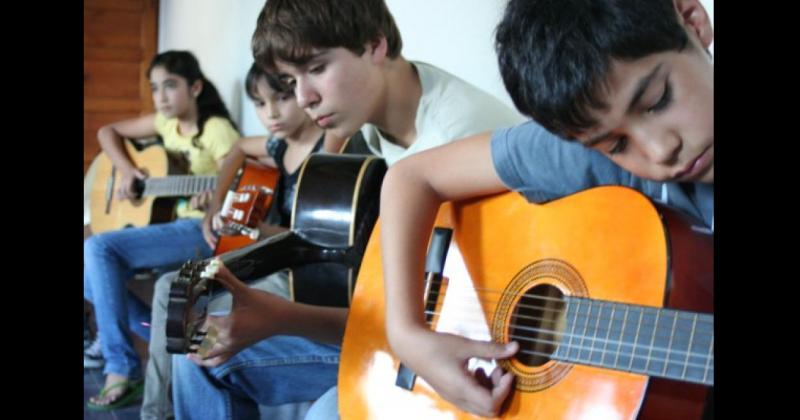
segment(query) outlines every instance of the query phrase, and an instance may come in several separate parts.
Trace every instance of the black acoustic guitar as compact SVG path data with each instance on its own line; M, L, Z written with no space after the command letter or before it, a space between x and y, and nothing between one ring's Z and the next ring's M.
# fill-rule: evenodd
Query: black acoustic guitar
M243 282L250 282L284 269L289 269L291 299L298 302L324 306L347 307L351 298L354 284L367 243L379 212L380 187L387 168L384 160L374 156L330 154L317 153L310 156L304 163L299 176L290 230L256 243L218 256L230 271ZM196 345L202 341L203 333L198 331L205 319L208 301L225 289L201 275L209 260L184 263L170 291L166 329L168 353L183 353L196 351Z

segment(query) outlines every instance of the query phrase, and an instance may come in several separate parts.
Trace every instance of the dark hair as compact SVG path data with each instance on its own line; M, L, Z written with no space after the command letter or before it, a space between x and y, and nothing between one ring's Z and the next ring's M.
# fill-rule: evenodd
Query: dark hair
M268 70L274 70L276 60L302 65L310 60L312 48L332 48L343 47L358 55L363 54L365 44L385 36L388 46L388 57L393 58L399 56L402 48L401 36L392 16L383 0L269 0L259 14L252 40L252 51L256 62Z
M684 49L688 43L688 36L678 20L673 0L510 0L496 32L496 47L500 70L505 86L518 110L536 120L548 130L565 138L571 138L598 123L590 115L590 109L606 109L609 105L601 99L607 88L607 78L611 60L631 61L659 52Z
M185 79L189 88L196 80L201 80L203 85L202 91L196 99L198 111L198 132L192 139L193 147L202 148L199 139L203 132L205 123L210 117L215 116L227 119L236 130L236 125L230 115L215 86L203 75L198 62L194 55L188 51L178 51L174 50L162 52L154 57L148 69L148 77L154 68L160 66L170 73L178 75Z
M245 79L245 91L249 98L255 101L258 100L256 85L259 79L263 77L274 91L286 94L294 95L293 90L291 87L281 81L279 77L273 73L264 71L258 64L254 62L249 69Z

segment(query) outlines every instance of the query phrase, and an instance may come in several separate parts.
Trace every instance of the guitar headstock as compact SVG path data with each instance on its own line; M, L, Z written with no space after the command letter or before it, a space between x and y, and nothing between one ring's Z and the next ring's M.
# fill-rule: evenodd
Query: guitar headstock
M186 262L179 271L177 277L171 286L167 310L168 314L167 323L167 350L171 353L181 353L196 352L206 333L201 330L207 315L207 309L213 289L213 279L219 266L219 259L210 260Z
M234 223L249 228L255 228L265 217L272 200L273 190L263 186L253 185L245 185L234 191L228 191L219 215L226 224Z

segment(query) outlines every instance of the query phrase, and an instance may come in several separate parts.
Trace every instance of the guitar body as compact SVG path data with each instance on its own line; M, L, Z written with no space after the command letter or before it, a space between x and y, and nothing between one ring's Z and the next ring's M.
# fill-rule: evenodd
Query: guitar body
M95 234L131 226L138 227L145 226L151 223L165 222L174 219L174 200L166 198L144 197L134 200L119 200L116 193L121 177L121 173L115 169L111 160L105 153L100 153L95 159L97 163L97 170L92 187L90 198L91 218L91 230ZM162 177L168 175L170 168L169 160L163 148L159 146L151 146L139 151L127 140L125 146L134 164L151 177Z
M291 229L258 242L222 254L218 257L236 277L248 283L280 270L289 269L291 300L321 306L347 307L369 238L378 216L381 184L387 168L384 160L374 156L315 153L308 157L301 168L293 207ZM171 286L166 327L167 351L171 353L184 353L197 350L192 346L202 342L202 334L198 332L206 316L207 302L224 288L199 276L208 260L186 263Z
M515 192L441 206L436 225L455 229L443 272L448 281L438 302L433 329L482 340L508 341L510 318L519 296L534 287L551 286L565 295L657 307L667 306L696 311L713 312L713 238L693 231L680 217L665 209L656 208L645 196L624 187L593 188L543 205L532 205ZM648 376L551 360L538 365L525 364L516 356L502 367L515 373L515 387L502 418L580 419L585 418L621 419L642 418L701 418L708 387L669 380L651 380ZM385 303L380 251L380 234L371 236L362 264L347 323L339 371L339 403L342 419L476 418L440 398L424 380L417 377L411 392L395 385L400 361L392 354L385 335Z
M257 203L251 202L243 203L248 206L242 209L245 219L252 219L255 223L248 227L257 227L257 222L263 218L262 215L268 210L272 203L274 195L280 175L277 169L265 166L254 161L246 160L231 188L236 191L253 187L266 187L274 193L267 194L265 200ZM256 241L247 235L223 235L218 238L217 246L214 251L214 256L252 244Z
M332 259L325 261L312 261L292 268L289 278L291 295L294 300L315 305L345 307L349 306L355 281L368 240L379 215L380 188L387 168L384 160L373 155L333 154L318 153L305 160L298 181L298 186L293 207L291 229L301 237L318 246L331 250L348 250L348 256L343 259Z

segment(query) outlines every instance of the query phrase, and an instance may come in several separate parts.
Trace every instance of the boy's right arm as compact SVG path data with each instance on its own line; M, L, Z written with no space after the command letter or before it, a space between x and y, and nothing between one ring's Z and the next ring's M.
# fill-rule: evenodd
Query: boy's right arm
M98 141L102 149L109 157L114 165L122 173L122 181L118 190L118 196L123 199L133 198L133 185L135 179L143 179L147 176L137 168L128 155L124 143L125 138L138 139L157 135L155 127L155 113L117 122L101 127L98 131Z
M517 351L516 342L509 345L482 342L431 331L424 321L423 306L423 286L425 250L439 206L444 202L499 192L507 189L495 171L491 156L490 141L491 133L484 133L416 154L402 160L390 168L384 180L381 195L381 241L386 301L386 328L388 340L395 354L412 370L427 381L442 397L463 409L484 416L496 416L502 403L511 391L512 378L510 372L503 375L498 370L491 375L493 385L491 390L480 385L477 379L466 370L466 363L471 357L492 358L508 358Z
M204 239L213 250L216 246L217 239L213 232L212 221L214 217L221 209L222 204L239 168L244 164L246 158L249 157L256 159L270 166L275 167L275 162L269 156L266 149L267 138L262 136L241 138L234 144L220 165L218 179L216 189L206 210L202 226Z

